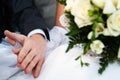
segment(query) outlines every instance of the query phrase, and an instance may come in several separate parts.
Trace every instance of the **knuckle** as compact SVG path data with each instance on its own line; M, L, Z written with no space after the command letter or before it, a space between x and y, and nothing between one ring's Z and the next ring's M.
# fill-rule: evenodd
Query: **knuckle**
M36 62L35 61L31 61L30 65L31 63L31 66L34 66Z
M31 62L27 69L30 71L35 67L35 64L32 60Z

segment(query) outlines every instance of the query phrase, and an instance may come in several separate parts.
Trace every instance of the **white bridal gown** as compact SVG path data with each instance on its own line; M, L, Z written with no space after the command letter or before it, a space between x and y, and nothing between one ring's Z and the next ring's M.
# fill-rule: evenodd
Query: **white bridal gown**
M6 48L8 47L4 45L4 49L2 46L2 48L4 52L1 53L0 54L0 80L6 80L8 79L4 79L8 77L9 78L8 80L120 80L120 66L117 62L113 64L110 64L107 68L103 73L102 75L98 74L98 72L97 72L100 66L99 67L98 61L99 63L99 58L92 57L88 55L82 58L82 59L84 62L88 62L90 64L87 68L86 66L82 67L81 68L80 62L78 59L76 62L75 58L83 52L82 47L77 47L77 46L72 49L67 53L65 52L68 45L68 39L64 34L67 32L61 28L57 27L54 27L50 32L51 40L52 41L48 42L48 48L45 61L42 67L40 74L38 78L34 79L31 74L27 75L24 74L24 72L16 67L15 68L16 60L16 56L12 54L11 53L10 49ZM7 49L8 49L7 52L6 49ZM5 54L5 50L6 52Z

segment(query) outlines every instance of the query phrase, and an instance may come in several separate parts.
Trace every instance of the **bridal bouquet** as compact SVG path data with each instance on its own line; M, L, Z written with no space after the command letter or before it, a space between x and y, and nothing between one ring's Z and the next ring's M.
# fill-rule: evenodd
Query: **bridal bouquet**
M69 44L67 51L68 51L76 45L81 44L83 45L84 50L83 54L76 58L76 59L80 59L80 61L82 66L83 65L88 65L88 63L83 62L80 58L85 55L90 53L88 52L91 51L92 51L94 55L100 55L100 63L99 63L101 67L100 68L98 71L101 75L104 70L105 70L109 63L115 62L116 61L120 62L120 0L59 0L57 1L64 5L65 5L65 17L69 20L66 22L68 22L66 26L69 30L70 31L66 34L69 38L70 39Z

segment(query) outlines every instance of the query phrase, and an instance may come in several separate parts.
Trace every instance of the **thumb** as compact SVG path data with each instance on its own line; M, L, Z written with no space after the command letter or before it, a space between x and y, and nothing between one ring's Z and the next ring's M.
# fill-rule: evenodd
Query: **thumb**
M26 37L27 36L21 35L23 34L19 34L12 32L11 32L7 30L5 30L4 33L9 40L12 40L16 42L17 40L22 46L24 42L24 41Z

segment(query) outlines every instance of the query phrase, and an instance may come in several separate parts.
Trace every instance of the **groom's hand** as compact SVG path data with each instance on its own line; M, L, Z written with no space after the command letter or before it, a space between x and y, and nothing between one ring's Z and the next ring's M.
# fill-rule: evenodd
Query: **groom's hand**
M15 45L16 41L18 41L23 47L20 49L14 49L13 51L14 53L18 53L18 62L17 66L23 69L24 69L25 73L27 74L31 72L32 71L33 71L33 75L34 77L38 77L42 64L44 60L46 49L46 41L43 36L39 34L35 34L30 37L27 37L23 35L14 33L11 32L6 30L6 32L5 30L6 39L10 44Z

